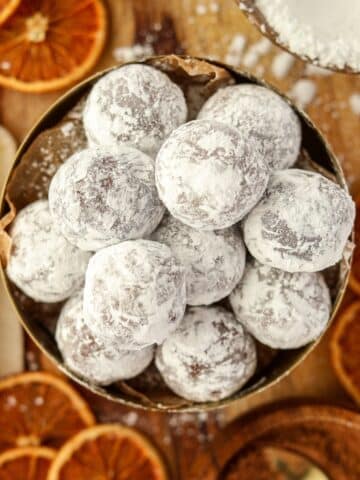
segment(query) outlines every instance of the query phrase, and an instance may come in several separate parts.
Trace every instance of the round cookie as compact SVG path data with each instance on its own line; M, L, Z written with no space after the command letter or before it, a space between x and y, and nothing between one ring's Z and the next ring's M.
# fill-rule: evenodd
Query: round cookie
M154 348L149 347L136 351L130 351L122 349L121 341L117 339L107 340L95 336L86 325L83 316L83 292L81 291L76 295L68 300L61 311L56 328L56 339L58 347L63 357L64 362L73 372L91 383L101 385L107 385L117 381L133 378L147 368L153 358Z
M62 301L70 296L83 285L85 273L91 254L80 250L67 241L60 233L50 214L48 202L44 200L39 200L29 205L19 212L12 225L10 231L12 242L11 254L7 268L7 274L11 281L27 295L36 301L50 303Z
M299 154L301 142L301 124L295 112L283 98L268 88L251 84L240 84L219 89L216 93L209 98L202 108L198 115L198 119L213 119L227 124L236 128L244 137L255 136L261 145L267 162L271 170L276 170L288 168L294 165Z
M164 207L158 196L154 178L154 166L151 158L138 150L123 145L116 149L100 147L87 149L73 155L57 171L50 185L49 196L50 209L54 219L59 226L63 234L71 243L84 250L94 251L124 240L140 238L151 233L160 222L164 212Z
M162 146L156 159L156 182L160 197L174 217L193 228L201 230L215 230L229 227L243 218L260 199L266 187L269 174L263 155L258 148L258 142L254 137L246 138L233 128L215 121L207 120L195 120L180 127L172 133Z
M354 203L346 190L342 189L336 184L317 173L295 169L275 172L271 177L264 197L245 219L243 225L245 243L252 255L261 263L290 272L313 272L320 271L337 263L341 258L353 225L355 212Z
M90 261L86 275L84 295L84 318L89 327L96 336L116 337L120 338L124 349L138 349L156 343L160 344L176 328L183 317L186 304L185 270L167 246L159 243L146 240L138 240L124 242L101 250L94 255Z
M240 280L244 270L246 253L240 232L237 228L233 227L226 229L206 232L193 229L182 223L170 215L166 215L158 228L152 235L152 239L168 245L178 260L186 269L186 281L187 303L191 305L208 305L216 302L228 295Z
M216 401L227 397L241 388L255 372L256 366L256 348L252 338L236 320L233 314L221 307L214 306L212 307L193 307L189 308L179 328L157 349L156 358L156 365L168 387L178 395L188 400L199 402Z
M237 319L258 341L275 349L291 349L303 346L318 338L326 328L330 317L331 309L331 302L329 290L322 275L318 273L290 273L264 265L252 259L246 266L244 275L239 284L230 295L230 302Z
M134 147L154 157L164 140L173 130L186 121L187 115L187 106L182 90L170 80L168 76L155 68L145 65L133 64L123 66L103 76L94 86L91 91L86 104L83 116L84 125L90 144L107 145L115 145L126 144Z

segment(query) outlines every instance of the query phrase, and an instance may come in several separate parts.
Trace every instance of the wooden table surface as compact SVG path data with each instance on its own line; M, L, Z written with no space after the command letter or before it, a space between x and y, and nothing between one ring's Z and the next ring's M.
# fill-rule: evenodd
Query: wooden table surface
M353 193L360 185L360 116L350 107L350 97L354 94L360 94L360 77L341 74L315 75L298 59L284 78L278 79L273 73L272 64L280 50L272 45L251 68L244 68L243 61L251 45L259 41L261 37L236 6L234 0L108 0L111 29L106 50L97 66L98 70L116 63L116 56L122 53L117 48L136 44L145 45L156 53L185 53L231 62L264 78L286 92L301 78L309 79L316 90L314 99L308 106L307 111L327 137L342 164ZM119 420L148 432L167 456L174 478L190 480L197 477L189 474L193 460L201 452L211 457L211 441L219 428L235 417L253 408L281 399L296 397L307 397L337 402L350 402L336 380L329 365L328 346L328 334L301 366L274 387L248 401L242 401L231 407L214 414L182 415L157 414L127 409L109 404L101 416L102 420ZM61 93L38 95L23 94L3 89L0 92L0 123L10 129L20 142L42 112L46 110ZM98 399L90 397L92 405L96 412L104 409ZM9 306L1 310L1 315L12 315ZM245 41L244 53L240 55L241 45Z

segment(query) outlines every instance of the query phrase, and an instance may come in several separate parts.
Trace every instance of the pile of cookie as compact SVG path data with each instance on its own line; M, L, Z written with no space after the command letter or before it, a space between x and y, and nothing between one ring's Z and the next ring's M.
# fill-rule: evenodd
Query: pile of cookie
M89 147L69 157L55 174L50 185L48 200L39 200L22 209L11 226L12 250L7 270L8 277L27 295L39 302L57 302L66 300L57 323L56 340L64 361L71 371L93 384L104 385L138 376L153 360L170 390L187 400L201 402L223 399L242 388L254 374L257 366L256 341L275 349L295 349L315 340L325 329L332 309L329 290L321 272L341 260L354 220L354 204L347 192L319 173L296 168L302 141L301 125L296 113L284 99L268 88L246 83L219 88L204 104L195 120L188 121L188 105L182 90L166 74L151 66L132 63L113 70L96 82L88 96L83 113L83 121Z

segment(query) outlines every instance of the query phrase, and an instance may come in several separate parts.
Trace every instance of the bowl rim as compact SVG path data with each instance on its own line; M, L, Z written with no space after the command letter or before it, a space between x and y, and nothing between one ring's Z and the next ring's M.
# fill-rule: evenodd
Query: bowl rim
M242 401L251 399L277 384L291 373L304 361L320 342L332 323L344 296L349 277L352 258L352 253L348 260L348 267L345 275L342 279L338 290L333 302L333 307L327 327L318 339L307 345L295 350L288 350L296 355L289 366L275 377L264 381L261 377L258 382L250 387L246 387L219 401L168 406L154 402L148 405L127 397L116 396L104 389L89 383L69 370L36 336L31 327L23 317L12 293L10 283L3 265L0 270L0 277L5 287L6 294L13 307L19 322L31 339L44 355L54 362L57 368L69 378L89 391L106 399L126 406L152 412L177 413L195 413L218 410ZM106 74L126 64L141 64L160 61L170 57L203 62L225 69L235 80L240 77L245 81L260 85L272 90L283 98L295 111L300 118L317 136L335 172L338 183L343 189L348 190L345 178L340 164L327 141L306 113L294 104L285 94L269 83L249 73L220 62L201 57L186 55L160 55L147 57L140 61L129 62L109 67L93 74L64 93L44 112L29 131L19 146L8 174L2 187L0 197L0 210L2 215L7 208L6 193L9 181L15 168L31 144L37 137L39 133L52 127L43 124L52 117L54 113L66 103L75 99L74 103L81 98L81 94L87 90L97 80ZM350 240L354 240L354 229L352 231ZM58 120L51 125L57 125Z

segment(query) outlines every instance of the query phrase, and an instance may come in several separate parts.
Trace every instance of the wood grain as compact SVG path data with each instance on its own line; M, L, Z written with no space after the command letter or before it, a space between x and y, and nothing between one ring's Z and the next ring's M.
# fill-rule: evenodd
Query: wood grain
M111 20L111 30L106 50L97 66L99 70L116 63L113 51L118 47L149 43L156 54L175 52L207 57L224 61L228 59L234 37L241 35L246 41L245 51L261 38L259 33L247 20L232 0L108 0L109 16ZM288 377L274 387L249 401L242 401L227 410L211 415L173 415L137 412L111 404L107 404L86 392L92 406L102 420L120 421L136 426L149 434L165 453L175 479L188 479L193 461L200 451L205 453L217 472L217 464L211 440L222 424L256 406L260 406L276 400L300 396L344 402L350 402L335 378L329 365L328 344L327 334L316 350ZM360 77L341 74L333 74L329 76L308 77L316 84L316 96L307 111L327 137L340 160L354 192L360 189L360 117L351 110L349 100L351 94L360 93ZM41 95L30 95L2 89L0 93L0 122L12 131L20 142L30 128L61 93ZM297 60L288 75L282 79L275 78L271 68L273 58L281 51L274 45L250 70L286 92L299 79L306 75L304 62ZM242 58L238 55L237 67L242 68Z

